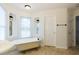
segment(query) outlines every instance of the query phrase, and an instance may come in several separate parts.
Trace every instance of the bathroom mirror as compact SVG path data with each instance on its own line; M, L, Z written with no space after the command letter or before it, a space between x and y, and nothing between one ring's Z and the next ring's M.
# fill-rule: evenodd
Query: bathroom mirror
M12 13L10 13L9 16L9 36L12 36L12 33L13 29L12 31L13 26L12 28L13 24L13 20L14 18Z
M39 37L39 32L40 28L39 30L40 24L39 26L40 22L39 17L36 17L35 19L35 23L36 33L36 37L40 38Z

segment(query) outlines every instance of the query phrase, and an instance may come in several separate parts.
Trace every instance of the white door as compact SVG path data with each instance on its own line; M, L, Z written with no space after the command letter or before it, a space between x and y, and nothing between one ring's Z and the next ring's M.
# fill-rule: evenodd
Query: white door
M48 46L55 46L56 44L56 18L53 16L46 16L45 19L45 44Z

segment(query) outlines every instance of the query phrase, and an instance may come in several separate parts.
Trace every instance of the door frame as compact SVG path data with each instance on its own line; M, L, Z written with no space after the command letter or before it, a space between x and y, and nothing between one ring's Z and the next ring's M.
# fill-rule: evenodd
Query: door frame
M74 18L74 45L76 48L76 17L79 16L79 15L75 15Z
M76 48L76 17L79 16L79 15L76 15L74 18L74 45Z

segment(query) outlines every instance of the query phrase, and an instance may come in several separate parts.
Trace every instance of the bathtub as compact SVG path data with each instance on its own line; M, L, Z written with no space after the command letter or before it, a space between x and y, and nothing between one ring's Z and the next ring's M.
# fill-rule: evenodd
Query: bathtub
M22 39L14 40L12 43L16 45L16 49L20 51L28 50L31 49L35 48L40 47L40 40L39 40L36 38L25 38L27 39Z

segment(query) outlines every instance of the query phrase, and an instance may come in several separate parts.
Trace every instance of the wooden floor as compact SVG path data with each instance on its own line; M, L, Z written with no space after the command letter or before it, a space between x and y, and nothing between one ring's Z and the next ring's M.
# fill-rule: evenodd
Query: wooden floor
M5 55L79 55L79 48L75 48L63 49L52 47L41 47L37 49L28 50L23 52L19 52L16 50L14 50L4 54Z

